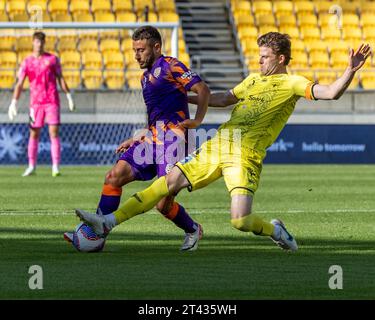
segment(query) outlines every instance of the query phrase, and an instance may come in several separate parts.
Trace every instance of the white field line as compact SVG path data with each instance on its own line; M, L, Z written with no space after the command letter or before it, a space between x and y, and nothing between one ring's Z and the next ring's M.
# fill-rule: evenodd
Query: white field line
M319 214L330 213L375 213L375 208L373 209L342 209L308 210L260 210L254 211L254 213L265 214L279 214L281 213L292 214L315 213ZM10 211L0 211L0 217L13 216L74 216L74 211L48 212L37 211L31 212L22 212L18 211L14 212ZM189 214L197 215L204 214L210 214L208 215L217 214L229 214L229 210L227 211L211 209L210 208L211 212L207 212L208 209L202 209L201 211L189 210ZM159 214L154 211L148 214Z

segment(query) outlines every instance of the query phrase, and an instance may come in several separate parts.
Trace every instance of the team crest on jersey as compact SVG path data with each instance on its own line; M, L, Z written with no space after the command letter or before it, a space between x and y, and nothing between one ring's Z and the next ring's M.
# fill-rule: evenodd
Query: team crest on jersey
M45 65L48 66L50 64L49 60L45 60Z
M158 78L161 72L161 67L157 67L154 71L154 73L153 74L155 78Z

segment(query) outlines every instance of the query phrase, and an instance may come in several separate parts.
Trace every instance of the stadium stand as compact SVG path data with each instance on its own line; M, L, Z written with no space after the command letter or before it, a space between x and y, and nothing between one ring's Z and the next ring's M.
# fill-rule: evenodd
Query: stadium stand
M292 59L289 70L293 73L306 74L314 80L323 83L336 79L337 75L341 73L346 66L347 60L348 48L357 48L360 43L365 42L370 43L373 47L375 43L375 2L368 0L363 1L353 0L328 1L323 0L301 1L264 1L230 0L230 9L241 46L243 59L249 72L257 71L258 66L255 60L257 53L249 48L255 45L256 38L268 29L288 33L292 39ZM353 81L349 89L374 89L375 68L372 57L366 64L366 68ZM310 68L319 69L315 72L311 72Z
M68 30L64 32L47 29L46 51L57 54L61 59L68 85L74 89L114 89L139 88L139 66L135 64L131 38L128 30L108 30L102 31L93 29L87 30ZM171 22L180 20L174 1L164 0L131 0L127 1L119 0L0 0L0 21L28 21L35 10L41 9L43 14L43 21L64 22ZM23 59L31 52L31 40L32 30L16 30L0 29L0 74L1 88L12 88L15 82L14 75ZM179 34L179 56L185 64L190 65L190 58L181 28ZM164 54L171 55L171 30L162 30ZM134 74L138 77L133 81Z

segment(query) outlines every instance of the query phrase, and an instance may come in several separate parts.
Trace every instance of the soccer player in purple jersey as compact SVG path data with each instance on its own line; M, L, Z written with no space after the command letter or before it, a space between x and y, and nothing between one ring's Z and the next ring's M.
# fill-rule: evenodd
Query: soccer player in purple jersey
M148 123L146 133L126 140L115 151L122 154L116 164L106 175L101 197L96 213L105 215L115 211L119 205L123 186L135 180L150 180L156 176L161 177L179 160L185 157L187 145L187 129L192 129L198 127L206 114L210 92L207 86L200 77L175 58L164 56L161 52L162 42L160 34L157 29L151 26L145 26L137 29L132 36L135 57L141 69L146 69L141 79L144 100L147 107ZM202 235L202 227L192 219L181 205L174 201L174 196L169 196L162 199L156 207L163 215L185 231L185 240L181 248L182 251L188 251L195 250ZM189 115L187 91L192 91L197 94L198 108L194 119L190 119ZM64 237L67 241L71 241L72 233L65 233ZM144 154L148 155L145 160Z

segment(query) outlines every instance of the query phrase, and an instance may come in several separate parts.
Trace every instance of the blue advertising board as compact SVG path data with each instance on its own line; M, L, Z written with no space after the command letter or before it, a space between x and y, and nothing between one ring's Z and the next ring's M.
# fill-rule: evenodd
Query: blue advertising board
M268 150L265 163L375 163L375 125L308 125L290 124L285 127L275 142ZM60 131L62 150L62 164L110 165L114 163L118 157L114 152L119 143L131 136L132 132L141 127L133 124L88 124L65 124L61 126ZM28 126L24 124L0 124L0 164L27 164L27 152ZM43 128L38 153L38 164L50 164L50 145L47 128ZM219 127L217 125L204 125L200 127L207 130Z

